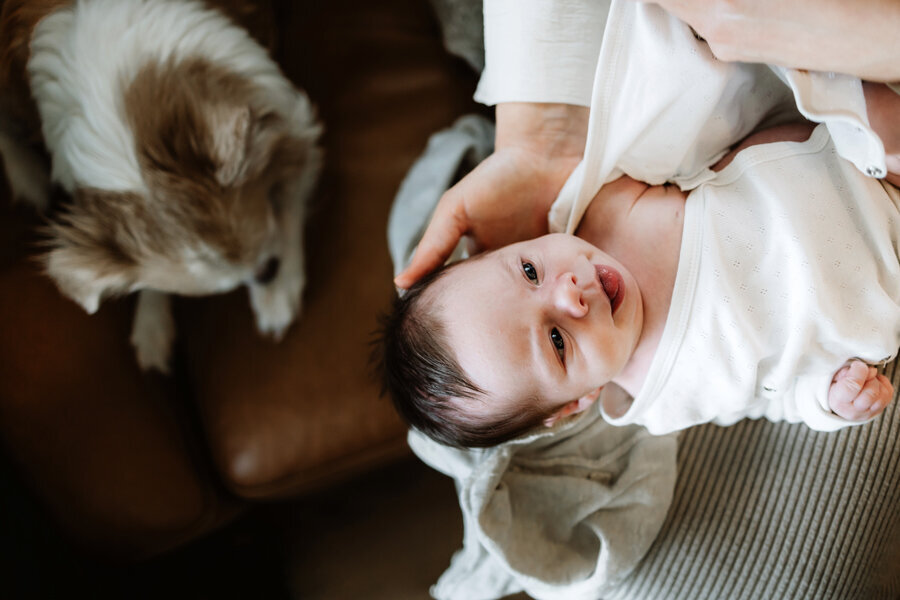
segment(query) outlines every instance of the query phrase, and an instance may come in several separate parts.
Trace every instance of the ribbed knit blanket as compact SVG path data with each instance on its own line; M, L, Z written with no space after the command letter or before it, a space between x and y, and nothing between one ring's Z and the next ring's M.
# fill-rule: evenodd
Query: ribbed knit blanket
M673 502L655 543L635 570L603 598L607 599L850 600L897 600L900 596L900 408L896 401L874 422L833 433L814 432L802 425L745 420L729 428L707 425L688 430L679 438L678 475ZM885 369L896 390L900 390L900 370L894 362Z

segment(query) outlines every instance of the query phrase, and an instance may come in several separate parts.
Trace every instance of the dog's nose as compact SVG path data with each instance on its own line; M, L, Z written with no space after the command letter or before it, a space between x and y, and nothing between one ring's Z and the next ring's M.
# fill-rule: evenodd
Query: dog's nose
M266 262L256 273L255 278L258 283L264 285L269 284L277 276L280 266L280 260L276 257L271 257Z

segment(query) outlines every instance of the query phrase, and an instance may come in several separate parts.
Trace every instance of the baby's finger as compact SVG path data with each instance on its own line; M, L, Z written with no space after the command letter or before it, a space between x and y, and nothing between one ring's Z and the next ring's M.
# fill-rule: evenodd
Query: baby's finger
M883 374L877 374L876 378L884 387L886 389L891 401L893 400L894 392L894 388L892 383L890 379Z
M862 390L865 384L868 369L868 365L859 361L854 360L843 367L836 373L833 379L832 391L840 398L847 402L852 402Z
M869 381L852 404L854 409L857 413L856 420L861 420L871 418L881 413L891 400L892 394L891 385L885 386L882 380L876 378Z
M846 379L832 384L828 394L828 403L830 408L833 412L846 419L851 420L856 420L859 409L855 406L854 402L858 397L860 393L859 389L852 385L848 385Z
M869 379L869 370L870 368L868 364L862 361L854 359L848 365L847 377L857 382L860 389L862 388L864 383Z
M879 412L891 404L894 398L894 388L890 380L882 374L878 374L872 383L879 385L878 393L878 397L877 401L880 405Z
M868 366L866 378L867 381L875 379L878 373L878 371L876 367L872 366Z

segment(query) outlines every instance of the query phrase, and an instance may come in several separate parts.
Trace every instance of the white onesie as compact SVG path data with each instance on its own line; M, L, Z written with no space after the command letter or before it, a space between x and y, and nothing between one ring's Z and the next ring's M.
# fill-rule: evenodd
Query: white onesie
M898 345L898 280L894 210L877 178L886 175L883 143L869 126L861 82L856 77L718 61L691 29L656 5L622 0L485 0L486 67L475 98L487 103L514 101L561 102L591 106L584 160L563 188L549 215L549 230L574 232L586 207L602 185L624 174L651 184L673 182L686 191L702 186L689 200L677 291L660 352L643 389L627 414L608 414L614 423L640 422L656 434L708 421L731 423L745 416L807 422L812 428L830 430L849 424L829 412L823 400L832 376L847 359L856 356L875 363L894 355ZM758 128L798 119L801 115L823 124L806 144L782 143L747 148L719 175L708 170L731 146ZM762 331L771 329L772 341L763 342ZM785 237L786 226L800 228ZM705 377L682 383L679 377ZM710 395L695 396L696 386ZM722 265L710 268L714 256Z
M657 435L712 421L726 426L746 417L802 422L817 430L831 430L852 424L830 412L826 397L834 373L850 358L857 357L873 365L892 358L900 344L900 263L896 249L900 243L900 192L891 185L863 175L852 164L838 156L825 125L818 126L806 143L780 142L747 147L728 166L688 194L681 251L673 298L663 335L641 390L625 414L613 414L612 395L604 399L605 416L615 425L638 423Z
M555 0L550 4L572 4L564 13L580 16L560 23L521 16L517 0L493 0L485 5L486 26L510 18L525 30L539 23L549 40L541 52L554 58L552 65L533 59L537 80L550 82L570 72L585 74L588 54L574 52L570 43L573 20L605 27L600 48L586 44L581 50L598 53L589 100L591 113L584 159L561 191L549 217L550 230L574 232L586 207L602 185L624 173L647 183L675 182L684 191L704 188L691 193L673 315L644 389L626 414L613 413L610 389L605 396L608 416L614 424L640 423L656 434L710 421L730 424L746 416L805 422L815 429L829 430L850 424L829 412L825 395L834 373L852 356L874 363L895 355L898 345L898 271L893 227L895 210L878 178L885 175L884 146L868 124L861 82L854 77L718 61L688 27L655 5L613 0L602 24L600 7L584 0ZM822 124L807 144L781 143L749 148L718 175L708 170L732 145L759 127L799 119L799 113ZM558 97L527 96L529 78L504 78L505 69L487 69L478 89L483 98L504 99L499 90L506 87L531 100L584 102L585 88L543 85L565 95ZM831 273L821 270L822 263L845 266ZM733 270L707 269L714 260ZM515 44L488 44L488 49L507 48ZM786 236L784 229L805 226ZM556 60L573 53L572 61Z

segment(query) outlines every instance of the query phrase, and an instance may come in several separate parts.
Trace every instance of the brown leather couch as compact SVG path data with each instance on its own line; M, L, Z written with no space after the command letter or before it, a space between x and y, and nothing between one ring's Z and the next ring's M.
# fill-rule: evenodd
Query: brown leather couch
M37 219L27 207L10 205L7 184L0 181L0 437L3 453L62 531L87 549L119 557L146 557L171 549L217 528L256 502L294 497L406 455L405 431L368 367L369 344L378 313L388 305L393 292L385 232L388 212L398 185L430 135L471 110L475 76L463 63L445 53L428 0L314 0L276 5L276 52L286 74L311 94L325 125L325 167L307 229L308 281L302 317L280 344L267 341L255 333L246 293L179 301L177 362L173 378L139 372L128 341L133 304L130 298L107 302L93 317L59 294L32 259Z

